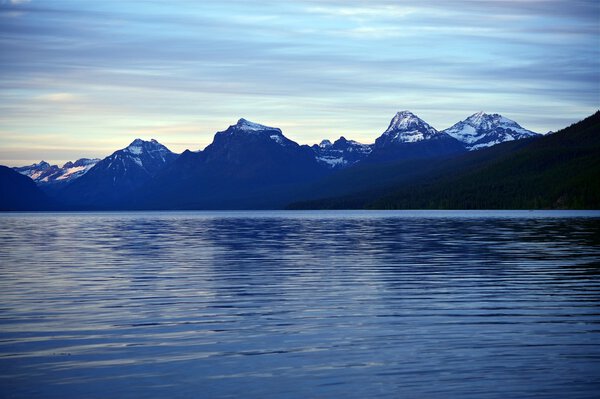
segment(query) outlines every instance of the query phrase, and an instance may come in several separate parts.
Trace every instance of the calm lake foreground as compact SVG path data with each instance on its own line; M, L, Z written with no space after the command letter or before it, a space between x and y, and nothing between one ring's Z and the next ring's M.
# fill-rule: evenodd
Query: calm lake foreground
M0 398L359 398L592 398L600 393L600 212L577 211L303 211L259 212L0 213Z

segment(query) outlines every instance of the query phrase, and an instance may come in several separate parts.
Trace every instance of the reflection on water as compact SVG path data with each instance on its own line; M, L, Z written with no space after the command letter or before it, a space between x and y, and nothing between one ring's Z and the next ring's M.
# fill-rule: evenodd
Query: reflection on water
M600 391L600 219L598 214L519 212L287 212L181 213L0 214L0 397L242 397L249 398L282 397L406 397L427 398L590 397Z

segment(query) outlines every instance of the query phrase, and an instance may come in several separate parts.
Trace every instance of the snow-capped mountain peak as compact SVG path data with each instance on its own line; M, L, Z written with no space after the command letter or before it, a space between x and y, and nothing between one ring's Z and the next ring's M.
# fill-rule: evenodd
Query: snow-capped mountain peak
M55 177L55 181L69 181L73 180L82 176L90 170L93 166L101 160L96 158L92 159L86 158L82 158L74 162L68 162L63 165L61 169L63 174Z
M136 139L127 146L114 152L98 162L84 175L65 186L61 193L62 198L67 202L72 201L90 205L111 203L134 191L150 180L154 176L174 161L179 156L155 140L149 140Z
M518 123L499 114L487 114L481 111L470 116L464 120L443 131L451 136L464 143L469 150L473 150L491 146L502 142L509 141L535 136L539 134L521 127Z
M125 154L130 154L130 156L137 159L143 156L144 154L148 155L152 155L152 157L157 157L164 160L167 155L172 153L169 149L154 139L147 141L137 138L126 147L116 153L122 152Z
M140 139L135 139L131 144L124 149L126 151L136 155L140 155L143 151L143 149L144 141Z
M152 150L168 151L165 146L164 146L154 139L149 140L151 141L147 141L137 138L132 142L125 148L122 150L129 152L133 154L138 155L145 151L154 151Z
M61 168L57 165L51 165L47 162L43 161L27 166L13 168L18 172L29 177L37 183L40 184L46 184L70 181L80 177L93 167L100 159L93 159L83 158L73 162L66 162Z
M479 124L488 116L484 111L480 111L472 115L468 118L466 119L470 119L474 124Z
M369 157L369 161L388 162L403 159L429 158L435 156L446 156L465 151L464 145L454 138L437 130L412 112L405 110L395 114L386 130L376 140L372 147L373 151Z
M481 111L477 113L470 116L465 120L472 126L479 128L489 129L494 126L501 126L522 129L524 129L516 123L516 122L504 117L501 115L496 113L492 114L488 114Z
M69 167L92 166L96 164L100 159L96 158L91 158L93 159L87 158L81 158L74 162L67 162L62 168L66 168L69 163Z
M79 179L76 183L78 187L82 185L99 186L105 184L114 188L117 187L128 190L144 181L148 179L177 157L177 154L172 153L169 149L154 139L148 141L137 138L126 147L116 151L114 153L100 161L86 174L84 179Z
M215 136L216 144L220 146L222 142L237 141L245 141L249 140L253 142L257 140L260 142L266 140L269 142L274 142L280 146L297 145L282 134L281 129L260 124L241 118L235 125L231 125L226 131L218 132Z
M239 119L236 125L233 125L240 130L249 131L259 131L275 129L275 128L270 127L260 124L249 121L243 118Z
M371 153L372 149L371 145L362 144L352 140L348 140L342 136L333 143L329 140L322 140L320 144L316 144L311 147L315 155L316 160L320 163L334 169L346 167L354 164L366 158Z
M54 166L43 160L38 163L34 163L26 166L12 168L16 171L24 175L29 177L36 182L41 180L48 175L54 173L58 172L58 166L54 165Z
M40 169L46 169L50 167L51 165L47 162L43 160L38 163L36 163L30 166Z
M382 136L386 138L385 142L406 143L415 142L429 139L440 133L437 130L408 110L405 110L397 113L391 121L388 127Z
M124 160L131 160L151 174L156 170L161 168L164 163L172 159L175 155L166 147L154 139L148 141L137 138L126 147L113 153L110 157L106 158L111 160L108 166L109 168L115 161Z
M406 110L405 111L401 111L396 114L391 121L386 131L387 132L395 131L400 130L407 130L418 127L419 123L423 121L410 111Z

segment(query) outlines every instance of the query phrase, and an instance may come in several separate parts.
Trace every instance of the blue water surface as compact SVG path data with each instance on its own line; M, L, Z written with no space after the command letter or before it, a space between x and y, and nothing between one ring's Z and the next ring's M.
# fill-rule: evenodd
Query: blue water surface
M498 398L597 397L600 387L600 213L583 211L320 211L240 212L0 213L0 398L268 398Z

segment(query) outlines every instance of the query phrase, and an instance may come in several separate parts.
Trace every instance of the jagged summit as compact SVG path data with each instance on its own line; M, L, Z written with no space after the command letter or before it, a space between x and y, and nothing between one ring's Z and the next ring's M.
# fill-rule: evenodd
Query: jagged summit
M109 156L99 161L86 173L65 187L61 194L67 203L76 203L88 206L94 206L111 203L118 200L147 182L160 171L176 159L177 155L156 140L147 141L137 138L126 147L116 151Z
M514 121L504 117L501 115L496 113L490 114L481 111L470 116L466 119L472 126L484 128L488 129L494 126L499 126L516 127L514 128L525 130L519 125Z
M120 151L131 154L135 156L139 156L144 153L156 153L161 154L163 158L166 154L171 153L169 149L154 139L148 141L138 138L137 138L126 147Z
M367 161L372 162L386 162L409 159L426 158L431 158L441 156L448 156L455 153L465 151L464 145L454 138L437 130L410 111L406 110L395 114L388 127L381 136L377 138L372 148L373 150Z
M143 151L144 141L138 138L137 138L123 150L127 151L133 154L139 155Z
M43 160L40 161L40 162L25 166L19 168L26 168L42 170L49 168L51 165L47 162Z
M407 130L419 128L423 124L430 126L412 112L407 110L396 112L396 114L392 119L386 131L387 132L402 130Z
M298 145L283 135L281 129L260 124L242 118L234 125L230 125L225 131L217 132L214 140L211 146L215 145L219 146L226 142L230 145L232 141L240 142L249 140L254 142L255 140L261 141L274 142L281 146Z
M156 140L155 139L145 140L144 140L140 138L135 138L126 148L143 146L146 145L153 145L164 146Z
M62 167L63 169L67 168L92 166L100 160L99 158L82 158L75 161L76 162L69 161L65 163Z
M236 124L236 125L231 126L240 130L247 131L252 131L275 130L279 130L280 132L280 129L271 127L253 122L250 121L243 118L240 118Z
M37 183L40 184L47 184L71 181L83 175L97 163L99 159L82 158L74 162L68 161L61 168L57 165L51 165L45 161L26 166L12 168L20 173L29 177Z
M43 160L42 161L25 166L19 167L14 167L13 169L21 174L29 177L36 182L40 182L49 175L58 172L58 166L53 166Z
M165 146L154 139L149 140L149 141L137 138L130 144L121 150L118 150L106 159L113 158L114 160L125 159L130 159L139 165L145 168L147 163L151 164L156 163L162 164L169 160L166 158L173 158L174 154ZM154 169L151 165L150 169Z
M522 127L514 121L496 113L490 114L480 111L459 122L447 129L443 131L453 137L465 144L469 150L473 150L491 146L502 142L537 136L538 134Z
M471 119L473 123L479 124L480 123L489 115L484 112L485 111L480 111L470 116L468 119ZM498 114L493 114L496 115Z
M131 146L142 145L145 141L139 138L137 138L133 140L129 146Z
M371 153L372 149L370 145L366 145L352 140L348 140L343 136L332 143L329 139L322 140L320 144L316 144L311 147L315 155L316 159L319 163L328 167L328 168L335 169L346 167L363 160Z
M157 144L161 146L164 146L155 139L145 140L140 138L136 138L130 143L128 147L133 146L137 146L147 144Z
M380 145L386 145L392 143L407 143L416 142L429 139L439 134L439 132L434 128L410 111L406 110L397 113L392 119L387 129L378 140Z

